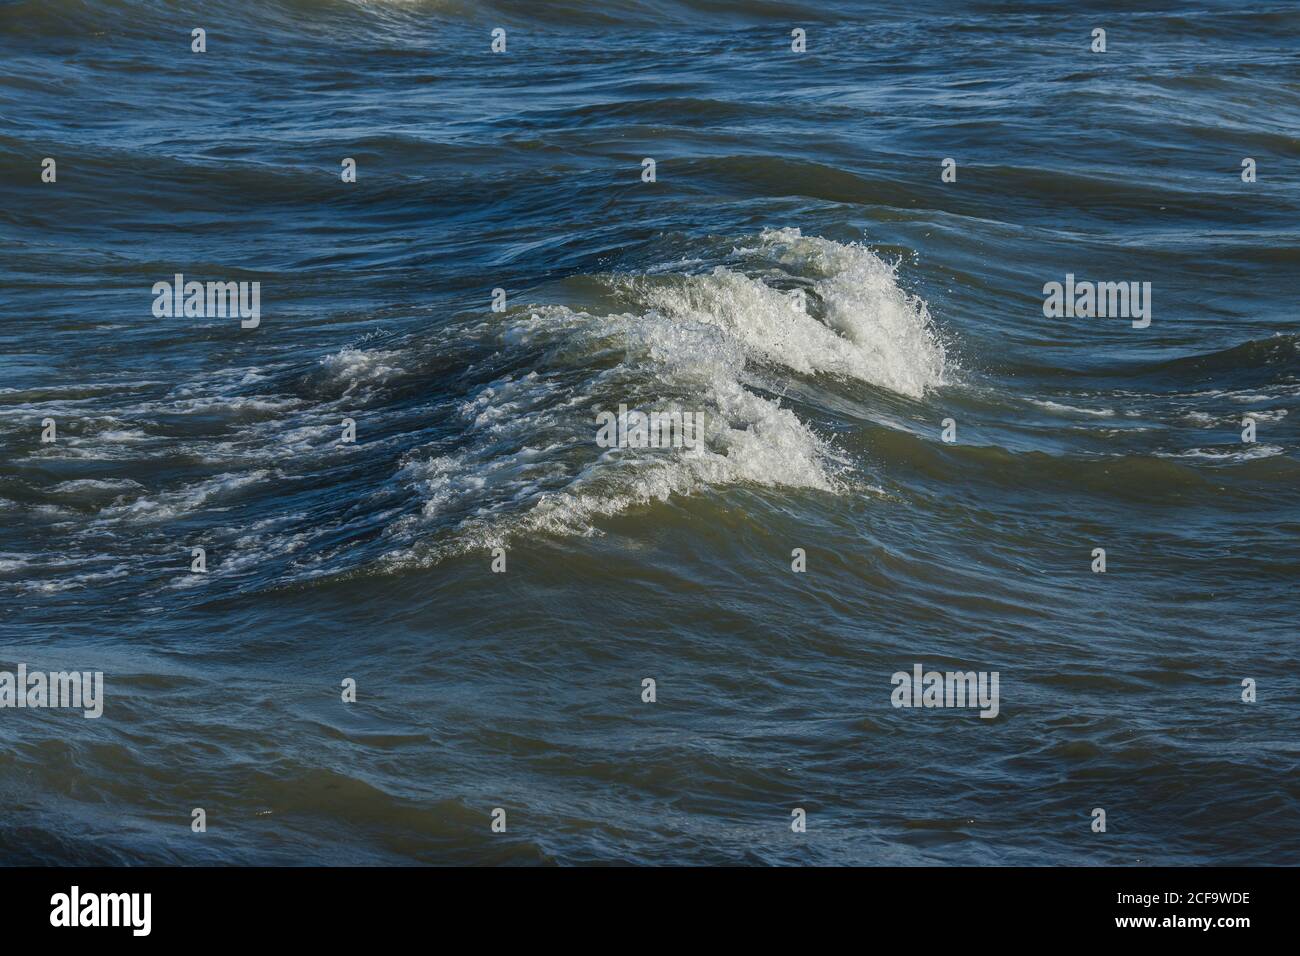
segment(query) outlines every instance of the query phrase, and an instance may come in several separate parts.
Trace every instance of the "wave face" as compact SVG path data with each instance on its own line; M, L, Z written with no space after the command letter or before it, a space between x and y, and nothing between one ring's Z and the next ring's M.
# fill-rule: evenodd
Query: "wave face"
M1091 55L1070 4L866 7L859 3L279 0L215 5L144 0L0 2L0 226L4 348L0 353L0 666L105 671L104 719L1 721L0 860L39 863L257 863L348 862L1297 863L1300 837L1286 701L1300 693L1293 629L1300 504L1300 335L1295 328L1297 194L1285 171L1300 157L1289 7L1113 14L1107 58ZM1002 714L994 721L892 709L890 676L915 664L1002 673ZM245 331L231 317L155 317L153 284L180 274L199 281L260 282L261 326ZM1152 322L1046 316L1043 286L1066 278L1152 283ZM599 415L620 410L699 416L698 442L662 447L601 445ZM224 830L199 847L183 830L196 791ZM1102 799L1124 832L1091 841L1087 814ZM793 841L787 807L806 806L820 838ZM480 824L503 804L513 823L500 840ZM640 702L642 678L658 680L660 704ZM343 678L358 681L358 704L338 703ZM1240 702L1241 679L1259 681L1259 703ZM791 28L807 29L808 53L790 52ZM194 26L207 29L207 53L189 52ZM507 30L508 53L489 51L493 28ZM41 182L42 158L57 158L57 182Z

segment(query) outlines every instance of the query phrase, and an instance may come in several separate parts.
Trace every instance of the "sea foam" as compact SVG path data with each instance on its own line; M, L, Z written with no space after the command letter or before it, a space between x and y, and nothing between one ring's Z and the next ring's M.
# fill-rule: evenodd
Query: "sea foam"
M421 514L404 516L387 530L397 547L384 561L400 566L434 562L446 553L498 545L515 533L591 534L595 519L677 496L739 483L833 494L842 492L844 460L825 436L771 394L771 384L791 375L832 376L916 398L945 382L946 354L924 302L899 287L895 268L864 247L802 236L795 228L764 232L752 247L735 249L730 263L700 274L665 274L660 270L604 278L612 293L636 308L605 315L554 304L506 312L496 333L503 348L544 357L537 368L484 383L459 408L465 428L455 448L408 456L399 476L425 500ZM646 409L699 410L704 416L703 442L694 449L599 449L594 442L594 414L624 402ZM804 289L817 308L799 310L790 283Z

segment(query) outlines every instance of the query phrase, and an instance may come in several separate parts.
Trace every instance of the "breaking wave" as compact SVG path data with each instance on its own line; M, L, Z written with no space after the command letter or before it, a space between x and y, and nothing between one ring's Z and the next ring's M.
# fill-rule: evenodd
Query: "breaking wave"
M945 382L946 353L924 302L899 287L895 268L863 246L803 236L797 228L765 231L754 246L734 248L728 263L698 274L650 272L601 278L612 298L635 308L606 314L555 304L511 310L494 332L502 347L537 359L530 369L484 383L460 405L461 441L455 451L411 455L399 474L424 500L420 513L404 516L388 530L403 546L385 556L388 566L432 562L449 550L499 545L510 533L593 533L593 519L677 496L739 483L838 493L847 461L828 438L783 403L779 393L792 376L826 376L888 390L914 399ZM598 449L594 442L596 413L621 406L646 411L703 412L703 443L692 449ZM448 538L427 538L428 527L451 522L459 532Z

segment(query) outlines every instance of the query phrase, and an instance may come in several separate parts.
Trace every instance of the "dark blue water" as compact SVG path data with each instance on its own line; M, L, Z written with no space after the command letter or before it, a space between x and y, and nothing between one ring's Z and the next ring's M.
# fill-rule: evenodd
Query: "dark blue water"
M1298 610L1300 436L1300 11L1295 4L1070 3L524 2L21 0L0 8L0 670L103 671L103 713L0 706L0 863L447 863L1294 864L1300 861ZM595 415L619 408L703 413L697 448L601 448ZM893 707L894 673L997 672L997 716L973 709ZM260 283L256 327L228 314L155 315L156 282ZM1140 316L1045 315L1045 286L1067 278L1147 288Z

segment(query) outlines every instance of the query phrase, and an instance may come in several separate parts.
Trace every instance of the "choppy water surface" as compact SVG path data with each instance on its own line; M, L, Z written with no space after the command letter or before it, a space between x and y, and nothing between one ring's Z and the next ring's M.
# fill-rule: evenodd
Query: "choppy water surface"
M1081 14L1075 4L641 3L22 0L0 4L0 668L103 670L107 697L100 720L56 710L0 710L0 861L137 863L730 862L918 864L1300 862L1297 642L1300 194L1300 15L1293 4L1145 4ZM914 666L1000 672L1000 714L891 708L891 674ZM700 450L597 448L594 413L619 406L705 412ZM1152 321L1044 317L1042 286L1069 274L1095 281L1151 282ZM153 316L153 283L186 279L261 282L262 323ZM789 831L793 807L807 809L808 833ZM507 833L490 833L492 808L507 809ZM207 549L208 574L188 570L196 546ZM190 832L193 807L206 808L208 833ZM190 52L192 28L207 29L207 53ZM1107 29L1107 53L1090 52L1092 28ZM342 158L357 160L358 182L340 182ZM507 53L490 52L492 28L507 30ZM1107 833L1090 832L1093 807L1107 810ZM340 702L342 679L356 679L358 702ZM57 159L57 183L40 182L45 156ZM807 30L807 53L790 51L793 28Z

